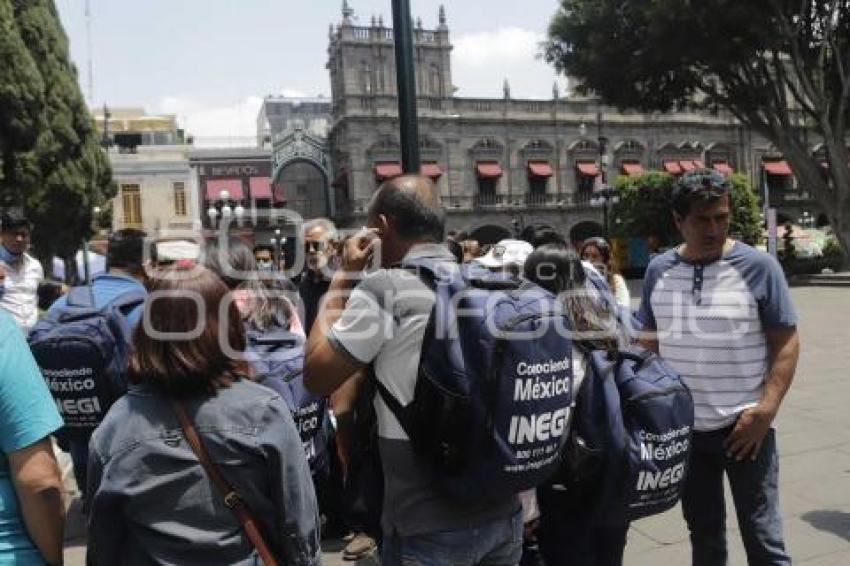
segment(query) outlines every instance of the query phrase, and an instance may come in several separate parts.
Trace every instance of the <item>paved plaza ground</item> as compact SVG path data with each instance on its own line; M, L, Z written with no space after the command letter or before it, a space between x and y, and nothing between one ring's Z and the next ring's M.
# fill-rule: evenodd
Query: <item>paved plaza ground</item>
M802 354L795 381L778 417L777 425L780 456L780 492L787 544L795 563L822 566L847 566L850 562L850 374L850 288L796 287L791 291L801 317ZM685 526L678 508L667 513L635 523L630 530L625 561L626 566L676 566L690 564L690 549ZM70 537L65 563L72 566L84 564L84 542L72 534L80 532L79 515L75 515L69 523ZM731 566L742 565L746 562L731 504L727 500ZM329 542L324 563L333 566L342 564L338 543Z

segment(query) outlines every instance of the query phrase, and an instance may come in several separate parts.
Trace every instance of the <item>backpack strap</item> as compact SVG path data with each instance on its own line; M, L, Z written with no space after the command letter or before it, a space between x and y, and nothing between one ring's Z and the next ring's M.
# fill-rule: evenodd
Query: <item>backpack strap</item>
M208 478L223 498L225 505L231 510L250 541L260 556L265 566L277 566L277 561L261 533L259 522L236 490L228 483L210 456L194 424L180 401L172 400L171 405L183 432L185 438L198 459Z
M114 308L120 311L125 315L138 306L144 303L147 297L146 293L141 290L135 289L121 294L112 300L103 307L106 309Z
M66 303L68 306L80 308L87 308L91 309L95 308L95 301L93 289L91 285L73 286L68 292L66 298Z
M369 379L372 380L380 396L393 415L396 417L402 429L411 441L413 440L412 429L407 416L405 409L398 400L378 379L374 369L374 365L370 364L368 368Z

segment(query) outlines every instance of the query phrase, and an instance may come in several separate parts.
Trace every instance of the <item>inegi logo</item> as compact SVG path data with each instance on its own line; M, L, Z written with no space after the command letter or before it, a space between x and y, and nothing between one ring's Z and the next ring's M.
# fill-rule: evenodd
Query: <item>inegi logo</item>
M640 471L638 478L636 489L638 491L645 491L659 489L663 489L679 483L682 479L684 475L685 463L680 463L675 466L654 472L645 470Z
M89 398L56 400L56 402L59 412L64 415L87 415L96 414L101 412L101 407L99 401L96 397Z
M512 416L509 433L509 443L517 445L521 445L527 442L531 443L560 437L564 432L569 412L566 407L549 413L543 413L539 415L523 416Z

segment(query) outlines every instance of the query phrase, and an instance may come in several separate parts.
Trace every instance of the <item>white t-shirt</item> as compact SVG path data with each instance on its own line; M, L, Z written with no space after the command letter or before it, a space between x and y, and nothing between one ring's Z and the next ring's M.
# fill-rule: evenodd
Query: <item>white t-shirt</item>
M4 291L0 300L0 307L9 313L24 332L28 332L35 324L38 318L38 305L37 292L39 283L43 280L43 270L39 261L28 254L24 253L21 262L17 265L4 263L5 275Z

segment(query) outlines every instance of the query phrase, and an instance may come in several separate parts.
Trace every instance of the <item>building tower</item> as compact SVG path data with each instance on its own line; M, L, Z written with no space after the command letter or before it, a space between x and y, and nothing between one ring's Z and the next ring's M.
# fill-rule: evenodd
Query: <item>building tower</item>
M372 17L368 26L357 26L353 19L354 13L347 1L343 1L342 21L330 35L327 67L330 73L333 105L344 104L348 97L370 97L397 96L396 70L392 29L385 26L383 17ZM446 22L445 11L441 6L438 18L439 24L436 29L424 29L419 21L414 31L414 55L418 96L439 99L451 97L453 93L450 58L452 47L449 40L449 30Z

